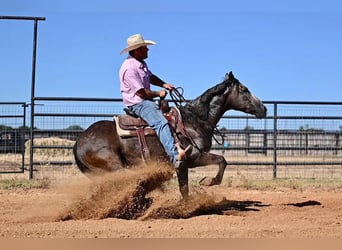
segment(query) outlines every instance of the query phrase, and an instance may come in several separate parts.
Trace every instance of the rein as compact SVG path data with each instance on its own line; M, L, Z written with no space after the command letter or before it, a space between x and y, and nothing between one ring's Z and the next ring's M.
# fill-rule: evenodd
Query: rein
M186 103L187 102L183 96L184 90L183 88L179 87L177 88L175 88L171 89L169 93L172 100L175 104L178 110L181 108L179 107L183 107L182 103ZM185 129L182 119L182 117L181 119L180 125L181 134L187 138L193 146L194 146L200 151L199 147L198 146L191 136L189 135ZM180 117L182 116L181 115L179 111Z
M185 103L189 101L186 101L184 97L183 98L184 89L180 87L177 88L171 89L169 95L170 93L170 96L172 100L175 104L177 108L180 108L182 105L182 103Z
M223 133L220 132L218 128L219 127L215 127L213 131L213 135L212 137L218 145L223 145L224 143L224 137ZM220 137L220 141L218 141L218 138L217 140L216 135Z

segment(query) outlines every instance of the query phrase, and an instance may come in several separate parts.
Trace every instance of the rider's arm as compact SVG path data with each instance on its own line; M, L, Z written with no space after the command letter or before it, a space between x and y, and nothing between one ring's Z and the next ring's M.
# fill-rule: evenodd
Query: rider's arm
M157 91L153 91L149 89L144 88L140 88L136 93L140 98L145 99L149 99L151 100L156 97L160 97L162 98L166 96L166 91L164 90Z
M150 77L150 83L156 86L158 86L169 90L174 88L175 87L171 84L167 83L162 80L157 76L153 74Z

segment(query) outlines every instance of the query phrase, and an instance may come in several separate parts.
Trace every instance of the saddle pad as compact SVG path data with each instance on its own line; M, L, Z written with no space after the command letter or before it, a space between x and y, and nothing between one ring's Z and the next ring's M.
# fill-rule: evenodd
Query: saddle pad
M137 132L137 128L142 127L143 127L144 134L145 136L150 135L156 135L155 131L150 127L148 125L144 120L135 118L127 115L120 115L118 116L114 116L114 120L116 124L116 127L118 135L122 137L136 137L138 136Z

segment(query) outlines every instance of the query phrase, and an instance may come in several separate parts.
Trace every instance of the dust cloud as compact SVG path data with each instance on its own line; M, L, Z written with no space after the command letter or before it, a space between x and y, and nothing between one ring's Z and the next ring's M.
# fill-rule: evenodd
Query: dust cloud
M84 182L81 184L74 183L64 187L64 192L69 192L67 200L64 200L64 205L53 219L55 221L99 219L112 218L116 218L130 220L141 220L165 218L176 219L208 214L229 214L229 211L245 211L250 206L257 205L257 202L249 201L242 202L236 201L230 201L218 194L212 194L207 192L201 188L192 187L190 198L186 201L182 200L177 183L174 169L167 164L156 163L145 166L141 166L130 169L123 169L112 174L108 174L100 177L92 181Z
M102 219L107 218L136 219L140 217L151 205L153 201L152 197L147 197L148 193L156 189L163 190L163 184L171 179L174 174L170 166L165 164L149 164L149 166L141 166L130 169L123 169L112 174L108 174L100 177L94 180L89 185L82 196L80 196L64 211L57 217L57 220L84 219Z

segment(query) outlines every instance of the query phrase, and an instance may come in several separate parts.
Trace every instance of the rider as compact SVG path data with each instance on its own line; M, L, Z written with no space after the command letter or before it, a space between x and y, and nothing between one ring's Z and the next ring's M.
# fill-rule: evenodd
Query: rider
M147 122L152 129L154 129L167 154L169 157L172 164L177 168L181 166L184 161L188 158L192 150L192 145L183 150L178 143L176 143L166 119L153 99L157 97L164 98L167 94L167 90L171 90L175 87L173 85L165 82L151 72L144 60L148 57L148 49L147 45L155 45L156 43L150 40L144 40L141 34L137 34L130 36L127 40L127 47L121 51L121 54L128 52L129 54L122 64L119 72L120 82L120 88L122 95L124 105ZM156 91L151 90L150 84L163 88L162 90Z

